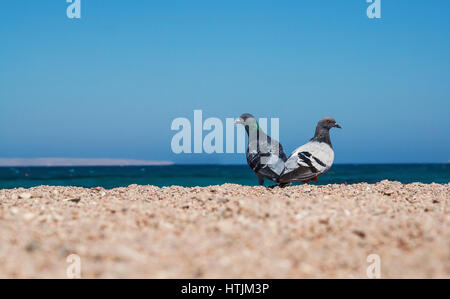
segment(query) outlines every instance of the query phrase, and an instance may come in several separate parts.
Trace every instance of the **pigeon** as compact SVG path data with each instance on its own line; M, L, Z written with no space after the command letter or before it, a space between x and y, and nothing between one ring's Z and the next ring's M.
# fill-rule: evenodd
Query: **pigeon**
M258 179L259 185L263 186L265 177L266 178L273 181L278 184L278 180L281 173L283 172L285 163L288 160L281 144L276 140L265 134L263 130L259 126L257 121L253 115L247 113L242 115L237 119L236 124L244 125L248 136L248 145L246 155L248 165L255 173Z
M279 183L290 183L296 181L307 183L313 181L317 182L319 177L330 169L334 160L334 153L330 138L329 131L332 128L343 128L337 124L334 118L330 117L327 117L320 120L317 125L314 137L307 143L294 151L285 163L285 168L279 179Z

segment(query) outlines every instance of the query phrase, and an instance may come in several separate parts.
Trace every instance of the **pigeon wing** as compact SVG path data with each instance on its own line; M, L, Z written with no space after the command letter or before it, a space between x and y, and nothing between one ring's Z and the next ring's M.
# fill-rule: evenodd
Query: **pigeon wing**
M334 153L331 147L328 144L314 141L306 144L300 147L293 152L285 164L285 169L280 179L280 182L301 181L308 181L317 177L326 172L332 165L334 158Z
M265 164L264 170L270 171L271 173L275 175L274 179L278 179L284 169L285 165L284 165L287 160L287 158L282 146L277 140L273 139L268 135L266 141L262 141L262 149L267 153L261 155L265 158L262 164Z
M250 146L247 150L247 161L250 168L256 173L275 181L279 178L284 169L284 164L287 159L286 155L281 145L278 141L269 137L270 136L265 135L260 138L257 142L257 146L253 144L253 151L250 150Z

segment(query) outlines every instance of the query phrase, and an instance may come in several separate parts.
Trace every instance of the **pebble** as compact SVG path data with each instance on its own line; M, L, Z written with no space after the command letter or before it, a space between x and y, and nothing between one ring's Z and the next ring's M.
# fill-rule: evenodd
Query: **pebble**
M32 213L26 213L23 215L23 219L27 221L31 220L36 216Z
M384 190L384 192L383 193L388 196L392 196L390 195L394 194L394 191L389 189L388 190Z
M76 203L79 203L81 200L81 198L73 198L71 199L66 200L68 201Z
M32 198L32 194L30 193L23 193L19 195L20 200L21 199L26 199L24 200Z

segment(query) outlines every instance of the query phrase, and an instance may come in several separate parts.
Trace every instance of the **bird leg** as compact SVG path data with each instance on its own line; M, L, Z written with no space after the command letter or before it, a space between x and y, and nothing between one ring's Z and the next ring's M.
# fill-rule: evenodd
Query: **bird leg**
M288 183L280 183L277 185L281 188L284 188L292 185L291 184L290 182Z
M283 188L287 187L291 185L291 183L278 183L272 186L267 187L267 188L272 189L277 188L275 187Z
M259 175L257 175L258 181L260 186L263 186L264 184L264 177Z

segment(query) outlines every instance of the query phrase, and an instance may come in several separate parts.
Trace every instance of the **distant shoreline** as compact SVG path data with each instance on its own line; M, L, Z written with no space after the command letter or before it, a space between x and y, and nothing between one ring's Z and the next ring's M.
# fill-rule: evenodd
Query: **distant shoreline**
M0 167L87 167L110 166L163 166L174 165L173 161L156 161L140 160L118 159L109 159L105 158L101 159L77 158L32 158L28 159L20 158L0 158Z

